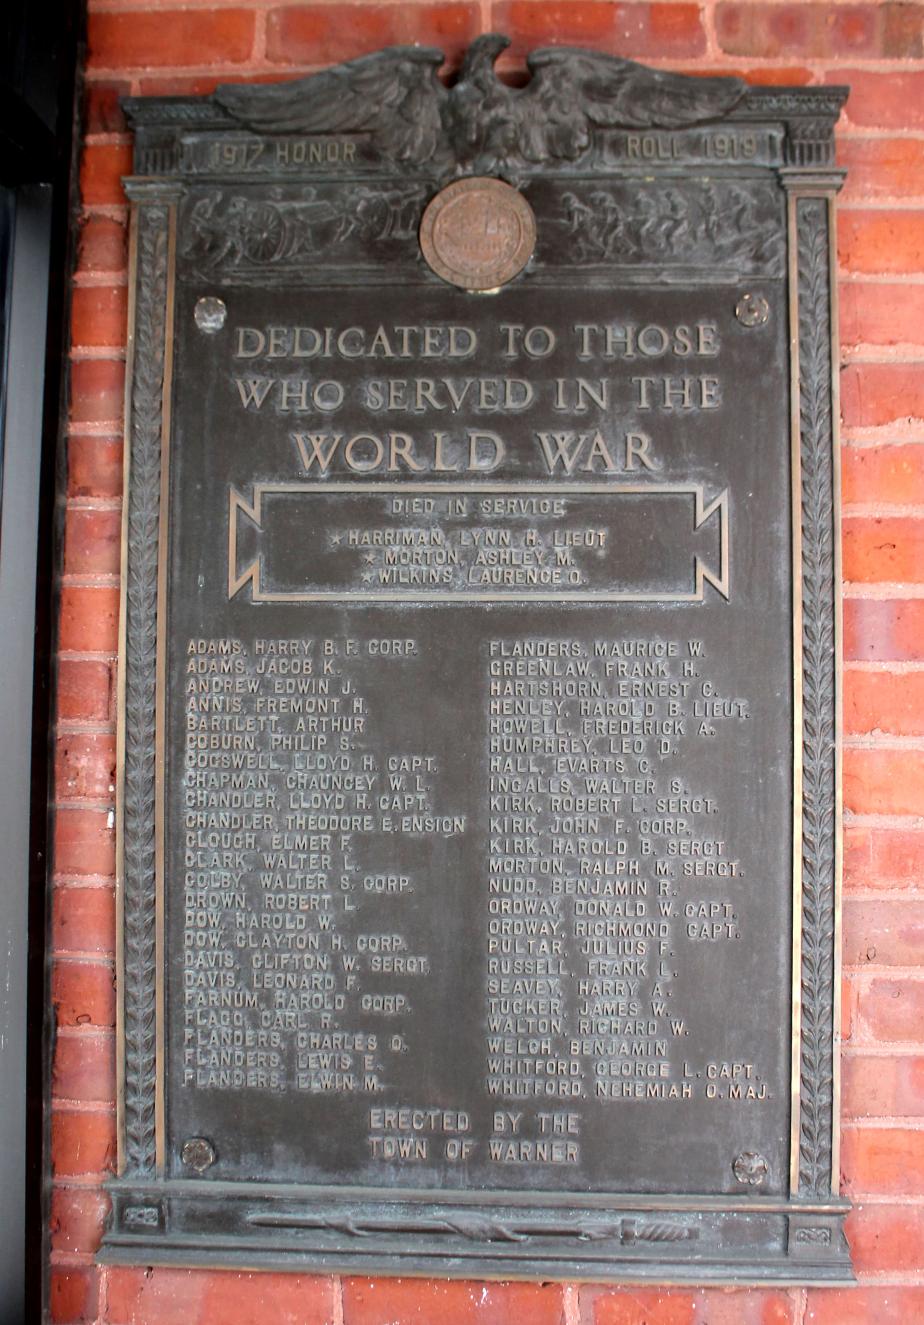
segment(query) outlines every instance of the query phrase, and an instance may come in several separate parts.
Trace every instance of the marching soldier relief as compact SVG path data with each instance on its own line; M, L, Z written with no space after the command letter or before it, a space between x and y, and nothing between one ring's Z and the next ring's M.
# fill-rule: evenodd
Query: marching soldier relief
M506 40L478 38L452 87L438 81L439 50L388 49L291 84L219 88L211 97L134 100L132 296L121 687L120 840L120 1162L104 1256L111 1261L239 1264L464 1276L813 1282L851 1277L837 1188L838 638L832 256L833 129L846 89L748 88L737 79L667 75L618 58L563 48L533 52L524 89L506 87L492 67Z

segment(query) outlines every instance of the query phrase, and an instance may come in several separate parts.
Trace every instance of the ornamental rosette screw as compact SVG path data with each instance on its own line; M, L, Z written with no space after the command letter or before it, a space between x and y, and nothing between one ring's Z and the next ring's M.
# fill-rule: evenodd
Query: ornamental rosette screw
M194 309L194 320L199 330L207 334L212 335L220 331L225 324L227 316L227 307L222 299L211 296L203 296L197 302Z
M197 1173L203 1173L216 1161L217 1155L213 1146L207 1139L200 1137L194 1137L186 1140L183 1144L180 1157L183 1164Z
M763 296L748 291L740 297L735 309L735 314L740 323L746 327L753 327L765 324L768 320L770 311L768 302Z
M760 1153L746 1151L739 1154L735 1159L732 1166L735 1177L739 1183L751 1186L758 1186L765 1180L769 1172L769 1163Z

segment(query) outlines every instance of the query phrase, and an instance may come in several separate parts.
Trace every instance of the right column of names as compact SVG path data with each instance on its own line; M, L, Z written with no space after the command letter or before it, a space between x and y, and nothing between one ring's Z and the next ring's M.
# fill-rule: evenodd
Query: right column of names
M616 638L489 637L483 646L487 681L488 849L484 887L487 902L486 1089L496 1101L567 1108L568 1101L721 1099L758 1101L770 1097L758 1063L704 1055L700 1046L709 1026L697 1024L697 1007L678 996L678 958L695 945L720 965L722 948L750 939L741 907L746 888L747 825L731 825L717 778L707 772L732 758L737 732L753 715L747 695L720 693L703 640L656 636ZM562 1129L577 1132L578 1114L540 1115L565 1118ZM494 1125L501 1131L510 1115L500 1112Z

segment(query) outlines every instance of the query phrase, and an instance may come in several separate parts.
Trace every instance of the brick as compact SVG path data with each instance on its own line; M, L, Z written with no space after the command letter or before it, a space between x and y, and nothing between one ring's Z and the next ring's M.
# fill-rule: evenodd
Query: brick
M845 889L870 887L874 885L873 848L873 835L876 830L863 827L853 827L847 826L843 836L843 876Z
M113 587L66 586L61 594L59 647L64 651L113 653L117 650L118 635L119 591Z
M585 1314L588 1324L599 1325L789 1325L797 1319L793 1297L785 1291L749 1289L673 1290L640 1287L614 1290L584 1289L581 1294L581 1304L592 1305L592 1316Z
M765 66L742 70L742 75L750 84L762 86L800 86L812 83L813 73L809 68L794 66L770 67ZM731 71L725 68L714 71L720 74L728 75ZM691 69L690 73L698 73L697 69Z
M857 281L841 281L839 288L840 336L842 345L849 346L864 344L888 346L900 344L924 344L924 284Z
M865 4L838 6L807 3L792 4L722 3L716 6L716 35L721 48L732 55L799 58L840 55L873 57L881 53L884 42L884 16L881 11L890 7Z
M924 127L924 71L897 70L880 73L842 67L826 75L825 81L829 84L849 85L851 89L845 112L849 123L858 126L881 128L917 129Z
M847 1196L875 1193L881 1195L924 1195L924 1130L896 1127L858 1127L847 1124L842 1131L841 1167L843 1188Z
M96 205L125 205L127 201L121 182L122 177L132 173L132 150L130 144L116 144L109 143L100 145L85 145L82 153L80 168L80 193L83 204L88 207Z
M844 874L847 887L883 887L888 888L915 887L924 875L924 832L909 830L877 828L851 828L845 834Z
M924 211L911 209L897 210L842 210L838 216L838 253L841 266L847 271L880 274L898 274L924 271Z
M835 9L828 5L818 6L820 22L817 28L817 48L814 54L840 56L858 55L864 53L875 55L882 53L885 42L883 27L884 14L889 5L855 5L839 7Z
M882 28L881 53L886 57L907 59L920 58L924 52L924 15L918 5L911 3L886 3L881 8L883 23Z
M190 96L208 95L219 85L228 81L227 75L219 71L208 73L194 73L163 72L137 79L138 95L149 96L177 95ZM291 72L274 66L256 72L251 65L246 72L246 81L250 84L269 84L291 79Z
M67 439L68 495L72 497L112 497L121 495L123 480L123 445L121 437L104 437L74 434Z
M315 1325L332 1325L332 1287L329 1279L304 1275L187 1270L158 1267L143 1269L115 1267L110 1272L107 1325L212 1325L224 1319L231 1325Z
M242 8L207 10L160 9L154 12L112 13L90 13L88 30L88 70L107 69L196 66L247 61L253 50L255 23L255 14Z
M900 599L874 600L850 597L844 603L844 650L846 659L864 661L924 661L924 601L917 599L904 600Z
M924 814L924 760L919 749L871 749L849 748L844 751L844 805L847 810L860 814Z
M52 1098L85 1103L113 1103L115 1099L115 1044L113 1034L77 1032L57 1037L52 1066Z
M81 508L69 508L66 515L64 558L64 572L70 575L113 575L119 572L121 549L121 511L108 509L102 510Z
M696 1294L690 1291L639 1288L627 1290L607 1291L581 1290L582 1303L591 1301L593 1313L590 1318L594 1325L646 1325L656 1321L658 1325L694 1325L696 1318Z
M50 1275L49 1294L49 1315L52 1325L79 1325L96 1320L99 1300L99 1272L95 1267L81 1266L77 1267L53 1267Z
M115 788L115 736L111 733L69 732L59 736L56 747L55 790L57 801L82 798L107 799L113 795Z
M51 1248L55 1252L94 1254L99 1247L105 1223L110 1207L110 1201L105 1192L99 1189L79 1187L75 1188L57 1187L52 1192L50 1218Z
M924 1042L924 980L905 978L884 979L877 978L865 983L858 993L857 1004L857 1025L865 1040L871 1040L879 1043ZM924 1091L924 1077L917 1088ZM924 1065L924 1060L917 1060L920 1065Z
M908 517L858 517L845 517L842 527L844 579L855 583L916 582L924 581L924 519ZM924 406L924 382L922 382L922 406ZM924 380L924 371L918 374Z
M109 217L89 217L82 223L78 244L77 273L99 273L112 274L125 272L127 264L127 229L124 223Z
M72 344L76 347L121 347L125 343L127 331L127 288L123 286L78 286L73 291L71 309L71 332Z
M700 1292L697 1296L698 1311L696 1319L696 1325L756 1325L790 1325L798 1320L797 1296L778 1290L752 1289L738 1290L716 1289Z
M924 902L901 899L879 900L863 900L847 898L844 905L844 960L848 965L890 967L924 965Z
M492 4L492 26L494 30L517 35L510 52L519 56L538 44L572 44L602 46L615 40L617 31L624 30L626 20L625 5L603 3L599 0L574 4L549 4L534 0L512 0L508 3Z
M638 40L648 54L692 55L701 52L704 46L704 38L701 15L698 6L691 4L652 4L645 7L648 11L647 31L643 24L636 38L634 32L638 15L626 14L626 40Z
M924 1260L924 1208L906 1205L861 1205L853 1208L848 1214L845 1227L854 1266L859 1271L918 1272Z
M58 1177L70 1177L107 1174L113 1170L116 1162L116 1135L114 1114L108 1111L53 1108L51 1118L51 1151L53 1172Z
M924 142L918 139L894 138L874 138L840 135L837 142L838 163L849 171L842 196L845 203L871 199L924 197Z
M924 444L863 447L846 447L842 449L842 494L845 503L924 504Z
M74 875L112 876L115 868L115 848L114 827L110 822L110 814L106 809L66 807L58 807L55 817L55 849L54 868L59 874Z
M562 1314L562 1294L560 1286L504 1283L490 1284L463 1281L453 1282L430 1280L376 1280L347 1278L343 1280L343 1325L381 1325L385 1320L391 1325L429 1325L436 1320L451 1325L537 1325L560 1325Z
M844 1058L843 1069L842 1113L845 1118L888 1118L895 1117L924 1118L924 1057L867 1055L857 1053Z
M844 726L847 733L864 734L887 733L897 735L924 735L924 672L902 673L847 670L844 674Z
M808 1289L804 1325L907 1325L924 1318L924 1289L906 1287L886 1286L882 1287L858 1287L845 1290L823 1289Z
M111 965L100 962L78 961L57 961L54 966L52 977L52 999L57 1025L68 1027L87 1026L111 1028L115 1025L115 974Z
M71 380L70 411L72 423L95 423L118 422L122 416L125 374L124 363L114 359L89 359L72 363L70 372Z
M138 86L139 95L148 96L179 95L208 95L221 83L227 81L227 77L221 73L186 75L165 73L139 79ZM254 76L249 68L247 74L247 82L260 82L279 79L279 74Z
M129 94L132 88L128 81L105 81L89 83L84 91L83 120L83 129L85 134L106 134L127 132L128 126L120 105L120 98Z
M267 58L274 62L304 64L325 64L351 58L391 44L418 44L441 47L450 61L456 61L479 31L480 10L473 2L428 5L351 4L345 9L327 4L309 4L279 8L270 13L267 28Z
M115 908L114 889L103 886L90 888L77 885L57 886L53 894L52 945L57 953L75 952L113 956L115 945ZM66 812L59 812L59 820Z
M841 372L841 397L843 418L847 425L859 427L875 427L924 417L924 369L920 363L864 363L847 365Z
M65 721L74 720L102 722L108 720L112 715L113 682L111 666L104 661L64 659L58 664L56 697L58 718Z
M596 0L585 0L581 4L547 3L542 0L507 0L492 6L492 30L516 34L510 55L519 58L536 45L586 45L631 57L645 56L680 57L699 55L705 51L706 43L699 6L694 4L614 4Z

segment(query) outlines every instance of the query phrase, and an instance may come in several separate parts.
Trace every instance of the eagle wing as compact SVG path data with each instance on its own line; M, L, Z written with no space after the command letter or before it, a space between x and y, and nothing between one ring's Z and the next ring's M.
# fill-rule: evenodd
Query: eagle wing
M214 91L214 100L241 124L258 131L319 133L370 131L376 147L385 155L397 161L429 161L443 144L441 109L447 94L436 74L444 59L443 52L435 48L391 47L295 81L273 85L221 85Z
M575 159L589 144L591 126L637 128L674 128L719 118L728 112L744 95L747 86L741 79L729 77L700 78L654 70L627 59L574 48L563 47L534 50L526 60L533 78L519 96L521 149L527 160L536 161L547 155Z

